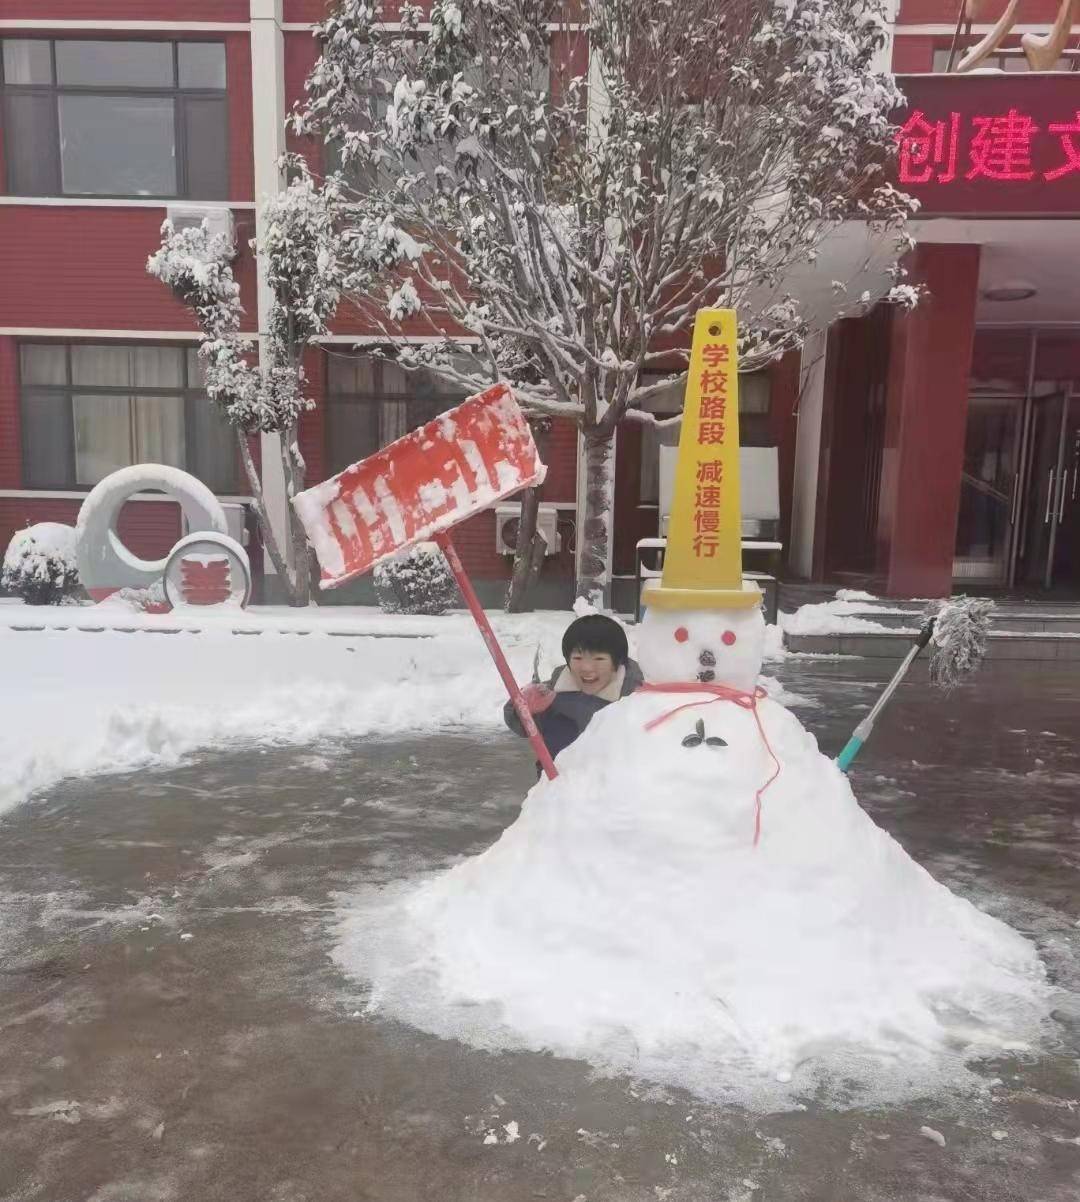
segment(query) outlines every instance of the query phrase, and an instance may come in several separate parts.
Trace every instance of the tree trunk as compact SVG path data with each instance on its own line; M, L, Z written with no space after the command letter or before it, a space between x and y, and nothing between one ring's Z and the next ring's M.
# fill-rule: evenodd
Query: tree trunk
M505 603L505 610L512 613L529 612L534 608L529 598L532 587L535 583L546 554L547 540L537 529L537 520L540 502L540 487L526 489L521 500L517 543L512 575ZM546 463L551 424L550 420L532 419L530 423L541 461Z
M269 557L279 578L284 582L289 596L290 604L304 604L295 600L295 584L289 572L267 513L263 496L261 479L255 465L247 435L243 430L236 431L244 468L253 501L253 506L263 544L264 550Z
M311 557L306 532L291 500L304 488L305 464L299 449L297 427L293 426L282 433L279 439L285 481L288 516L288 527L293 559L291 574L290 606L303 607L311 604Z
M537 531L532 544L530 559L528 564L524 591L526 596L531 597L532 590L535 586L547 555L548 540L542 532ZM531 604L530 609L535 608Z
M584 519L579 534L580 546L576 595L599 607L609 607L611 598L611 583L608 564L612 522L613 488L614 434L586 429L584 433L586 470Z

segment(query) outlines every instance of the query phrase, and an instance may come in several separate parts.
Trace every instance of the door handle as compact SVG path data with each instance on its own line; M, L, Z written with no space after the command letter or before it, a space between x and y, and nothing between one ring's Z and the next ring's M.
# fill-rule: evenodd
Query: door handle
M1044 525L1049 523L1054 497L1054 482L1056 474L1055 469L1050 469L1048 481L1048 485L1046 509L1044 517Z
M1010 524L1015 526L1017 519L1017 512L1019 505L1020 498L1019 481L1019 472L1015 472L1013 480L1013 495L1010 510Z
M1069 473L1068 469L1065 469L1061 483L1058 516L1058 521L1059 525L1063 521L1063 517L1068 480Z

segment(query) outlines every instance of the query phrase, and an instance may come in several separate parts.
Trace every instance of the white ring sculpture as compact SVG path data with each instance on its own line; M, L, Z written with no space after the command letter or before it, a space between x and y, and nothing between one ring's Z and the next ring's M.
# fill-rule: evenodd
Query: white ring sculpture
M97 484L83 502L76 524L77 557L81 584L93 599L101 600L121 588L148 588L162 578L169 556L152 562L135 556L120 539L116 527L122 506L135 494L149 489L164 492L180 504L190 532L213 531L223 535L228 533L225 511L210 489L195 477L177 468L158 464L140 464L116 471Z

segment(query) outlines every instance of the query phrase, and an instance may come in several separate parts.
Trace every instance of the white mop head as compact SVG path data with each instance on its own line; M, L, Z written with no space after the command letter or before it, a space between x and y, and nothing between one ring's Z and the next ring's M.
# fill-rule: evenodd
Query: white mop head
M980 598L957 597L939 603L930 609L935 622L932 638L934 649L930 664L930 673L932 682L946 690L952 689L965 677L978 669L985 654L994 602Z

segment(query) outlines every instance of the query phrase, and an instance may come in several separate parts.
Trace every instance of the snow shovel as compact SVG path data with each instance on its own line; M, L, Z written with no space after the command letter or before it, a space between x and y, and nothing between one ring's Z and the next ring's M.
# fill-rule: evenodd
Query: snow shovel
M339 586L421 541L434 541L441 548L541 766L550 780L558 776L553 761L451 540L450 529L504 498L543 481L545 473L526 420L507 384L497 384L363 460L293 498L292 503L321 565L321 589Z
M935 648L930 667L931 681L946 692L956 686L963 677L974 672L983 660L994 602L977 598L955 598L938 605L927 619L911 648L869 714L857 726L836 760L842 772L846 772L872 734L876 721L903 680L915 659L933 641Z

